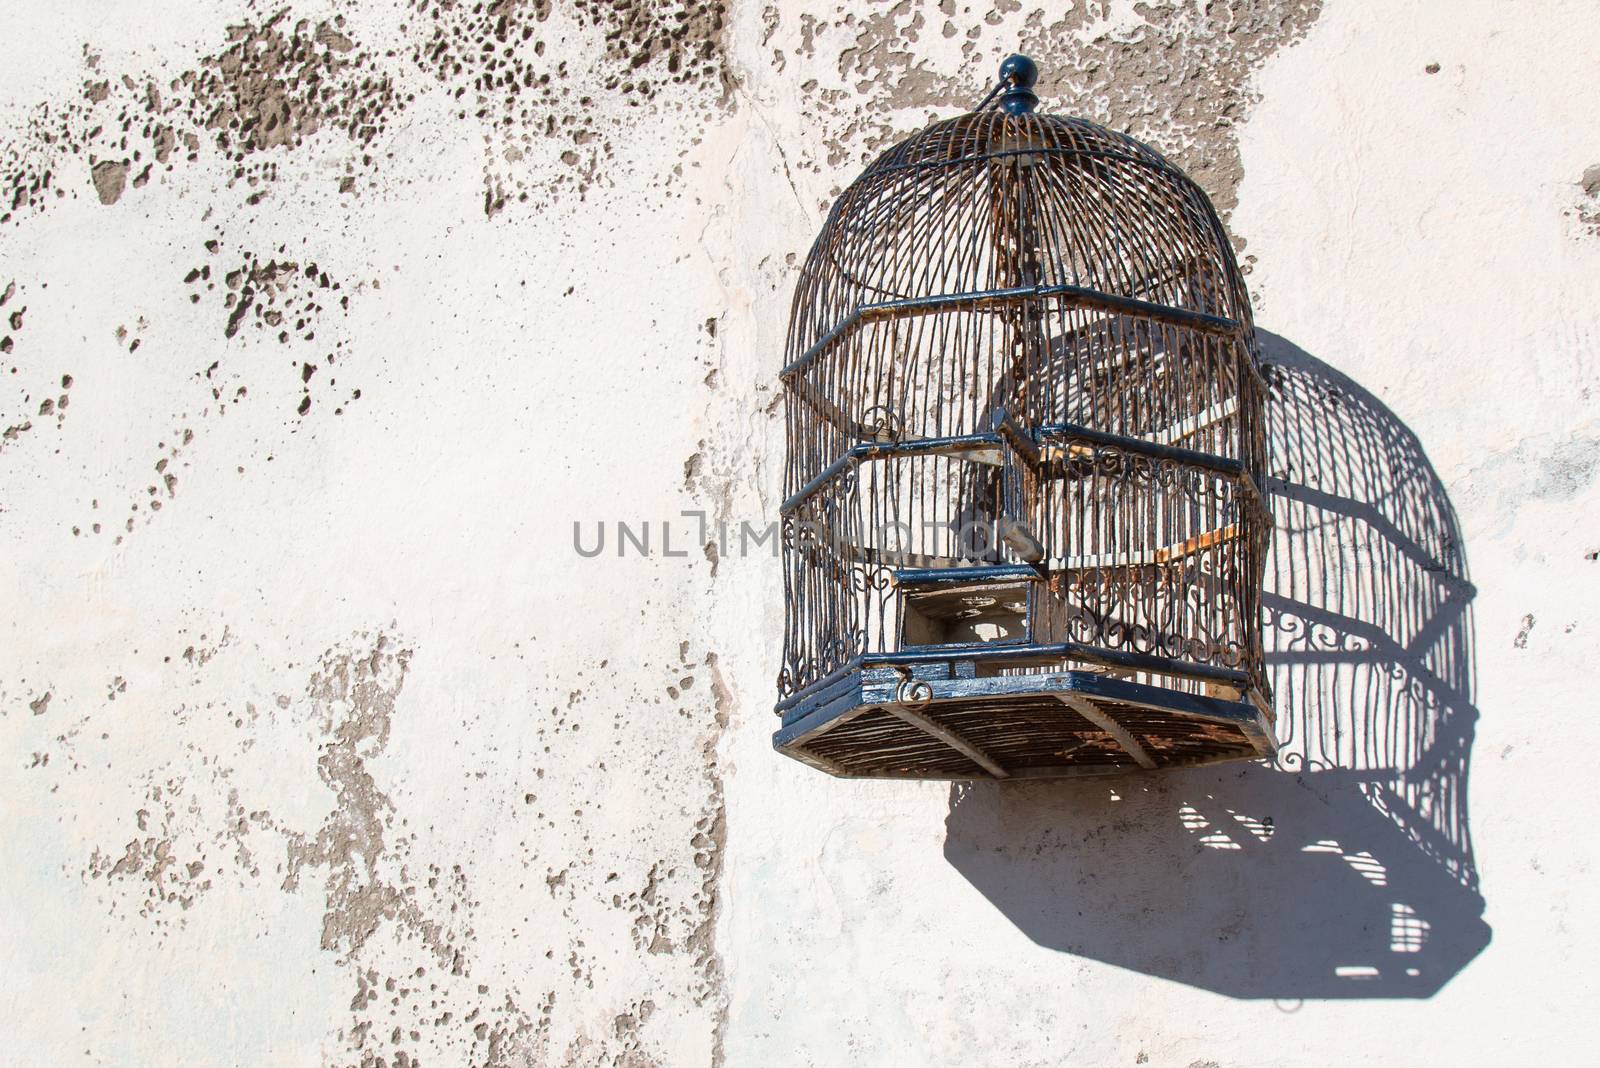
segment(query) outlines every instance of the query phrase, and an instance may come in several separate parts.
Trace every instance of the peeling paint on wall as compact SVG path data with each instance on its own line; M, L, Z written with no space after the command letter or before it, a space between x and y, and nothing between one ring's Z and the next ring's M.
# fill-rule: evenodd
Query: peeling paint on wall
M1600 25L1563 7L1145 2L410 0L404 5L187 1L150 16L18 8L0 87L0 731L1 894L20 918L0 936L0 965L16 983L7 1054L26 1062L620 1065L904 1062L1236 1064L1291 1047L1334 1061L1393 1059L1396 1034L1450 1064L1569 1058L1584 1036L1569 1006L1595 948L1582 750L1584 678L1597 624L1595 416L1600 200L1589 107ZM740 546L740 523L764 529L781 497L777 370L794 274L832 196L891 141L981 98L1006 53L1039 59L1043 104L1147 139L1201 181L1248 250L1260 320L1331 386L1303 394L1305 425L1348 429L1346 444L1280 470L1337 519L1284 522L1283 537L1349 569L1348 601L1317 604L1292 558L1278 591L1321 612L1281 650L1303 767L1056 790L842 784L774 758L768 741L781 583L768 543ZM576 523L674 525L670 555L578 557ZM1578 800L1527 822L1528 793ZM1319 893L1342 893L1350 908L1306 914ZM1398 975L1337 975L1376 959Z
M819 18L808 13L785 18L780 7L768 4L763 15L763 43L773 46L772 60L788 77L799 78L808 103L829 119L821 142L827 151L808 160L812 170L851 171L886 144L924 124L930 115L967 109L981 97L1003 55L1016 50L1045 59L1040 91L1047 110L1087 118L1149 142L1198 181L1226 219L1234 206L1243 168L1234 132L1255 100L1252 72L1277 52L1301 39L1320 15L1321 0L1198 5L1179 1L1144 4L1079 3L1057 16L1042 7L1006 2L982 12L949 0L901 0ZM939 41L959 42L955 64L935 67L926 54Z

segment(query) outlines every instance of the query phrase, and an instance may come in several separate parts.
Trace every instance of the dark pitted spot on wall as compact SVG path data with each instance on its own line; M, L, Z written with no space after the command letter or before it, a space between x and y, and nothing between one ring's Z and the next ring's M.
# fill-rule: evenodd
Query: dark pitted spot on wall
M542 205L567 192L581 197L605 177L608 164L615 156L613 141L630 121L633 108L727 106L730 82L723 42L726 4L718 0L570 0L561 13L583 27L601 31L605 45L591 66L554 58L574 51L563 19L552 20L551 0L495 0L491 3L453 3L446 0L410 0L421 25L412 27L414 64L444 84L459 104L459 115L491 124L484 170L484 212L492 218L512 202Z
M388 78L371 71L371 57L355 49L354 42L342 32L343 18L313 26L305 19L290 25L286 10L259 26L245 24L228 28L229 47L180 80L191 96L190 116L204 118L205 127L214 133L217 147L239 161L250 153L283 146L294 146L326 124L339 130L358 145L368 145L382 129L397 97Z
M69 196L59 175L65 156L79 151L87 108L77 103L62 105L40 104L18 125L0 134L0 224L17 224L25 217L45 211L51 203ZM74 179L68 178L67 185L74 184Z
M345 136L357 150L368 149L403 102L373 55L359 48L346 32L343 16L328 22L292 21L286 9L259 23L242 23L226 29L226 46L162 88L149 78L142 83L124 77L117 124L127 134L136 131L150 165L169 167L181 147L194 160L203 141L235 165L232 179L252 186L277 178L277 168L265 156L276 150L296 148L319 130L331 129ZM91 101L101 90L92 82L85 87ZM377 165L369 155L361 155L364 166Z
M102 161L92 165L91 174L92 181L101 203L108 205L116 203L121 197L127 181L128 165L125 161Z
M5 396L0 402L0 454L32 432L53 425L58 429L67 417L73 376L52 371L31 362L30 357L39 355L22 339L29 309L26 290L13 280L0 287L0 355L6 362L0 365L0 392Z
M136 190L179 163L197 161L207 146L234 165L228 181L258 188L247 198L254 205L264 194L259 187L278 178L274 152L294 149L319 130L336 130L350 140L361 168L376 168L377 161L367 150L404 102L374 55L360 49L346 31L342 15L329 22L292 21L286 8L260 23L246 22L227 28L223 47L177 78L105 73L94 51L84 47L86 77L78 100L42 103L0 146L0 223L19 221L24 209L44 210L52 200L70 195L57 174L70 157L87 156L93 188L102 204L116 204L130 186Z
M138 893L113 896L113 912L131 896L138 900L138 913L158 931L167 926L169 914L174 910L179 914L190 909L201 895L211 888L212 880L206 873L206 864L197 856L186 860L180 855L175 840L167 837L147 836L133 838L126 843L120 855L104 854L97 849L92 855L85 874L89 878L114 882L129 881L139 886Z
M1578 184L1583 193L1583 200L1575 211L1579 222L1590 236L1600 236L1600 164L1586 168Z
M360 398L360 391L337 385L346 340L319 336L328 315L347 312L350 298L343 285L317 264L292 259L285 244L266 257L247 249L227 251L220 238L206 242L206 256L183 276L194 304L208 299L220 305L222 338L233 339L246 332L273 338L296 351L287 362L300 384L296 413L305 417L313 407L313 390L331 391L335 415ZM205 369L204 376L211 386L212 398L219 405L234 405L248 398L248 385L236 381L220 357ZM304 352L309 345L321 350L312 356Z
M168 438L156 442L151 473L134 486L126 488L128 508L124 513L113 505L103 509L99 496L89 498L87 515L81 524L71 528L75 536L95 537L104 533L111 536L113 544L119 545L141 525L148 525L177 495L180 480L178 472L191 466L184 452L195 439L194 431L186 426L178 426ZM71 376L64 376L64 382L69 381Z
M605 30L606 54L613 67L608 73L603 87L627 95L653 96L674 85L724 88L728 75L722 44L727 4L721 0L573 0L580 21Z
M180 164L212 150L233 165L228 184L244 186L248 205L258 204L279 176L279 160L319 131L338 131L355 151L337 182L341 193L357 190L356 170L376 172L381 164L374 142L413 97L397 87L391 51L365 51L342 15L326 21L295 20L285 8L264 19L230 26L221 48L175 79L105 72L97 55L85 47L85 76L79 100L42 104L0 148L0 224L71 194L57 174L67 158L87 156L97 197L109 205ZM473 3L409 0L416 19L402 28L415 66L438 81L460 104L459 116L489 124L484 209L491 217L513 201L546 204L559 192L583 193L606 178L616 136L638 123L632 109L728 107L732 83L724 48L726 5L722 0L567 0L560 19L551 20L551 0L497 0ZM584 31L583 48L590 48L589 31L598 31L603 44L592 65L554 58L573 53L572 24Z

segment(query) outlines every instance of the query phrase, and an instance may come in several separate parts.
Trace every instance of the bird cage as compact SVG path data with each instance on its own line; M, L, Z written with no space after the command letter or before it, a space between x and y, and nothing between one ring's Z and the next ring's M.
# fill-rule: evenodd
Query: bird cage
M1034 63L1018 55L1002 64L1000 82L975 112L935 124L887 150L838 198L806 261L794 297L783 381L787 407L786 499L781 509L786 622L775 747L835 776L922 779L1018 778L1175 767L1272 754L1271 711L1260 636L1260 590L1270 517L1261 497L1264 391L1245 286L1215 209L1195 182L1145 144L1087 121L1035 114Z

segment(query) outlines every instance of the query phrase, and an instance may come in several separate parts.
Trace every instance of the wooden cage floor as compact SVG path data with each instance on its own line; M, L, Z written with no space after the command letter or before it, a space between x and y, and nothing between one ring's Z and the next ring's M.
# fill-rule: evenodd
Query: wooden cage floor
M1268 756L1274 751L1269 722L1255 702L1215 699L1075 670L1046 674L927 681L923 702L897 703L895 685L872 679L870 671L833 685L815 703L792 710L773 739L776 749L840 777L935 779L1036 778L1164 769Z

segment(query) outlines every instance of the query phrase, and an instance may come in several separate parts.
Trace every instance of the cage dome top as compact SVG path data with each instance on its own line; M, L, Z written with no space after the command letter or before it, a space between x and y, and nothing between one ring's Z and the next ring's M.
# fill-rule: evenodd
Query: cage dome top
M954 293L978 293L1018 286L1070 286L1238 322L1248 322L1249 307L1227 235L1203 189L1149 145L1087 120L1034 112L1033 62L1015 55L1003 63L998 105L936 123L883 151L838 198L807 259L795 296L789 349L797 358L861 305Z

